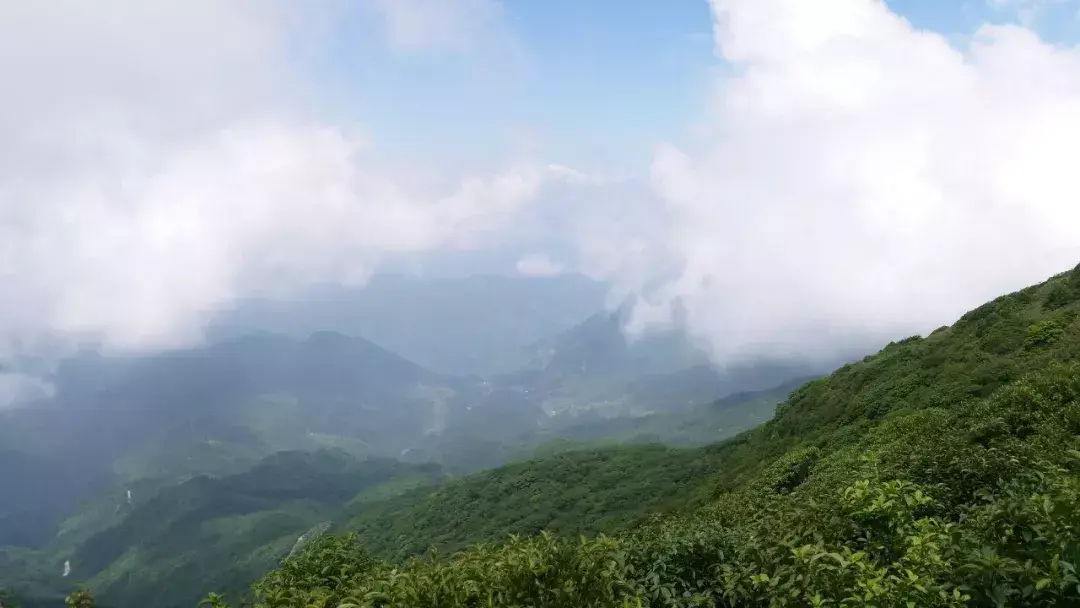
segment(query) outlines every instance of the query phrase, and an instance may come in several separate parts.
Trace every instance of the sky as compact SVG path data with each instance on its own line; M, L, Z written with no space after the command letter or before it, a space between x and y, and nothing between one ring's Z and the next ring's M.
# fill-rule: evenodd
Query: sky
M420 269L460 258L467 269L541 275L579 271L612 284L612 301L639 298L628 332L668 324L677 303L718 364L767 355L827 356L850 345L929 331L984 301L1080 263L1080 219L1074 163L1080 156L1080 3L1075 0L544 0L158 0L21 2L0 0L0 276L0 391L12 395L33 382L17 363L91 340L118 350L150 350L197 343L212 313L251 292L283 294L327 281L359 286L376 271L405 261Z

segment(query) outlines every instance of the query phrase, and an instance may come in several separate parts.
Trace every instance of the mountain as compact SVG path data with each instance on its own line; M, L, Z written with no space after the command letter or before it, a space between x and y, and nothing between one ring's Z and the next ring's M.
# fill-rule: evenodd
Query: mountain
M772 416L776 406L798 385L799 381L790 381L781 385L760 391L749 391L726 396L708 403L687 403L670 407L662 400L655 401L642 413L595 411L564 412L553 416L547 414L528 398L528 393L508 391L493 392L494 406L471 405L457 415L443 433L431 436L424 445L401 454L400 458L409 462L436 462L452 474L465 474L501 466L508 462L525 460L538 455L624 444L660 444L668 446L699 446L724 439L763 422Z
M552 392L576 390L584 394L604 392L614 386L625 385L643 374L663 374L707 364L707 354L693 345L684 333L678 330L652 332L635 339L628 338L622 330L630 310L624 307L618 310L597 312L573 327L529 345L518 354L520 364L514 371L499 378L504 384L524 384L537 391Z
M498 541L510 534L536 534L543 530L565 534L615 532L644 522L654 513L679 509L698 485L724 467L714 448L679 449L659 444L705 445L736 434L770 418L776 406L801 384L792 382L768 390L732 395L684 412L595 421L562 429L560 434L521 439L523 444L552 454L449 481L436 491L425 487L347 514L347 529L358 532L365 547L380 556L398 560L423 553L432 545L444 553L460 550L473 543ZM546 446L539 441L545 437L553 443Z
M638 416L624 416L612 418L596 418L559 428L556 433L560 439L588 442L623 443L656 443L672 446L693 446L713 443L759 425L772 417L776 406L784 401L791 392L803 384L807 378L787 382L768 389L735 393L708 403L696 403L671 411L661 410ZM662 385L666 390L659 395L644 397L640 394L630 393L644 402L656 403L679 402L676 397L667 396L670 392L679 390L676 383ZM724 394L721 389L715 394Z
M487 375L507 370L505 360L522 348L575 325L604 306L607 286L579 275L569 274L552 277L473 276L462 278L377 274L362 288L351 289L339 286L325 286L287 299L247 299L220 315L212 324L211 334L223 340L263 330L302 337L322 330L364 337L426 368L454 376Z
M528 399L550 415L560 415L562 419L597 416L607 418L675 411L707 403L721 397L741 392L765 390L794 379L818 375L833 367L832 362L808 362L804 360L765 360L749 361L718 368L711 364L705 351L697 347L686 333L678 328L651 331L637 337L628 337L623 331L630 310L625 306L615 311L597 313L570 329L531 345L519 354L520 366L513 372L496 377L493 382L528 393Z
M440 479L432 461L457 474L498 466L539 451L566 450L551 442L563 438L571 444L650 441L649 432L672 442L692 430L707 440L728 435L770 414L781 393L753 393L684 409L684 417L670 419L659 413L631 419L574 416L564 423L536 406L519 387L451 378L430 372L363 339L323 332L301 340L275 334L255 334L195 349L134 358L108 358L89 352L64 363L56 375L56 398L6 415L8 438L20 451L7 487L30 488L36 475L51 475L66 493L45 501L35 492L5 523L9 574L0 574L0 583L15 585L36 601L54 597L72 581L87 581L113 606L181 604L212 588L236 590L278 562L284 546L309 527L387 511ZM51 462L38 454L48 454L60 474L30 464ZM304 455L329 448L337 448L336 457ZM663 385L646 376L641 386ZM191 589L195 595L176 595L176 589ZM70 565L72 579L57 575Z
M364 492L378 492L389 484L426 483L438 478L438 469L430 466L410 466L386 458L360 461L341 451L321 451L314 453L283 452L267 458L245 473L220 478L198 477L169 488L134 509L121 523L92 537L75 552L71 560L73 577L95 574L91 583L106 603L117 606L191 607L211 589L240 589L285 558L301 536L324 521L328 523L347 502L362 501Z
M419 605L665 606L772 605L813 606L1063 606L1080 604L1080 585L1074 565L1080 560L1080 367L1080 271L1079 267L1043 283L996 299L927 336L907 338L794 391L769 422L729 440L694 450L634 446L546 457L455 480L353 516L355 536L328 540L267 576L254 588L260 608L285 593L298 605L315 602L332 605L351 597L377 598L388 605ZM393 561L433 546L451 550L479 541L486 543L446 557L387 564L360 550L356 542ZM491 544L510 533L531 535L543 529L568 534L615 534L583 539L544 535ZM328 578L326 571L347 572L344 578Z
M270 334L254 335L208 347L135 358L107 358L89 353L66 362L57 373L55 399L1 414L7 457L0 466L0 479L10 497L0 509L0 539L3 543L35 547L44 544L65 514L105 489L145 484L155 488L201 474L226 475L241 472L273 452L339 447L358 455L395 456L441 430L458 402L459 391L467 394L469 384L432 373L365 340L321 332L303 340Z
M79 499L101 489L101 478L75 463L62 462L46 457L27 454L11 449L0 449L0 488L4 489L3 498L0 502L0 547L8 545L23 546L36 546L52 534L56 524Z
M372 496L385 497L419 484L431 483L441 477L437 467L408 465L389 459L358 460L340 449L314 452L281 452L265 458L243 473L221 477L196 476L180 484L165 487L141 501L129 502L121 495L113 498L113 510L124 512L117 522L93 534L76 546L66 547L38 559L38 567L47 570L39 576L50 581L53 591L37 598L44 601L81 581L92 586L107 606L193 607L205 593L216 588L238 591L277 564L306 539L324 528L347 503L362 504ZM65 561L70 567L70 578L58 576Z
M400 521L412 522L414 539L421 531L474 529L476 522L453 523L475 503L474 489L450 511L432 507L430 492L444 474L463 475L543 454L565 459L549 474L582 480L598 504L629 506L586 514L568 505L557 480L551 492L523 493L515 481L504 516L483 516L481 530L616 530L679 498L669 480L689 483L711 465L704 450L692 453L654 445L621 450L604 446L658 442L695 446L724 438L768 418L793 385L776 383L806 372L807 366L771 361L717 371L678 331L629 342L621 331L623 312L598 314L525 350L543 355L544 364L488 379L452 377L428 370L366 339L325 331L302 337L260 332L214 341L202 347L143 356L107 357L88 350L62 363L52 379L57 394L28 408L1 413L0 447L11 454L8 467L0 466L0 483L17 490L0 512L0 585L10 585L35 601L52 598L78 581L91 585L112 606L184 604L211 588L238 590L279 561L284 546L311 527L349 522L388 534L400 529ZM617 483L631 469L647 480L633 487ZM424 525L412 521L418 509L432 509ZM561 510L562 528L543 515ZM517 515L527 503L536 507L524 521ZM420 545L403 539L397 550ZM487 531L464 540L491 538Z
M637 376L613 374L631 355L614 316L597 315L556 342L563 349L541 377L557 379L562 359L582 352L591 357L604 392L575 396L591 375L572 375L555 398L538 383L529 388L501 382L454 378L431 372L365 339L321 331L302 340L279 334L252 334L198 348L137 357L106 357L88 351L62 363L53 380L58 392L53 399L3 414L1 446L12 454L0 468L0 480L6 487L25 488L41 478L43 490L11 500L0 511L0 545L39 547L49 542L57 525L81 503L107 490L139 488L140 495L199 474L226 475L240 473L274 452L339 447L358 455L397 457L414 464L435 461L453 473L468 473L524 457L553 439L634 441L652 434L661 441L688 443L691 429L707 441L733 433L769 415L773 402L758 404L744 415L701 418L711 427L697 426L694 408L775 372L771 368L755 377L751 369L744 383L702 365L670 373L645 374L646 370L675 368L658 358L631 368ZM575 407L550 409L557 398L568 399ZM680 422L657 414L688 410ZM686 343L680 338L666 342L681 347ZM82 530L104 525L107 517Z
M308 444L319 439L353 441L358 448L377 453L395 453L405 445L440 427L456 381L434 374L364 339L323 332L301 340L270 334L253 335L203 348L132 359L108 360L92 357L74 361L61 370L56 399L24 413L49 426L53 453L74 452L94 460L104 455L110 463L127 454L141 453L139 460L152 463L163 450L213 451L232 446L274 451L293 443ZM129 477L138 478L142 473L123 464L119 465ZM202 471L179 465L176 475ZM108 374L87 373L87 369L112 368ZM84 377L107 377L108 381L81 382ZM198 459L198 454L189 452L184 458Z

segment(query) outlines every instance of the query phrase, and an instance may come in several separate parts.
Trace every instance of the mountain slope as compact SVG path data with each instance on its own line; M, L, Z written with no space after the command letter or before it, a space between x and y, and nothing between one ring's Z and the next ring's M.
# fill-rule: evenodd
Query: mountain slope
M368 507L356 513L346 513L347 529L358 531L365 547L383 557L401 559L424 553L432 546L445 553L460 550L473 543L502 540L509 534L533 535L545 530L566 534L612 532L641 522L651 513L677 507L690 483L714 470L718 463L702 450L682 450L656 445L644 445L581 450L513 464L456 480L437 488L423 488Z
M122 502L116 506L128 511L117 524L93 535L73 550L51 556L58 572L61 561L69 560L72 580L87 580L100 596L110 606L191 607L208 591L218 588L240 590L283 559L303 534L322 523L331 521L345 504L372 491L393 495L392 484L432 483L441 475L436 467L407 465L386 459L357 460L344 451L322 451L313 453L285 452L272 455L244 473L218 478L201 476L160 490L157 494L131 507Z
M598 312L571 328L530 345L519 353L521 361L520 369L499 379L505 384L520 384L545 393L564 391L579 394L601 393L613 386L622 386L643 375L671 373L708 363L707 354L693 345L681 331L667 331L648 334L638 339L628 339L622 330L628 311L622 309L612 312L606 311Z
M635 486L638 469L659 470L692 456L707 464L681 479L678 495L685 516L664 518L614 538L579 542L549 537L478 547L447 560L416 560L396 569L368 560L357 563L346 584L328 589L317 568L340 558L331 549L267 577L258 589L263 597L287 590L304 602L376 593L393 604L423 597L431 605L460 605L475 601L553 606L700 605L1061 606L1080 603L1080 585L1074 567L1080 557L1080 372L1080 267L1045 283L995 300L925 338L909 338L799 389L779 408L775 419L736 438L698 451L636 451L644 459L613 478L606 469L582 469L580 475L544 475L557 460L543 459L452 483L459 495L485 501L464 519L491 513L508 522L530 510L518 497L531 483L542 482L544 504L589 505L585 513L605 513L624 501L618 488ZM455 546L475 539L475 528L450 527L439 537L425 524L430 516L422 510L395 525L396 538L386 539L381 530L361 528L360 541L386 553L383 547ZM585 518L557 528L569 533L605 530L602 520ZM616 490L605 496L574 493L599 481ZM431 507L461 513L473 505L441 504L435 494ZM488 540L499 532L489 528L480 539Z
M39 456L27 454L18 451L0 449L0 488L3 492L3 498L0 502L0 545L37 546L50 537L58 520L81 498L101 489L103 479L80 467Z
M157 453L174 449L183 461L192 460L192 466L180 464L175 474L201 473L196 456L183 451L203 446L207 451L220 444L247 446L262 455L293 446L283 445L319 433L358 439L377 452L394 453L439 425L455 381L436 375L363 339L322 332L301 341L270 334L250 336L205 348L130 359L105 359L91 355L68 363L58 377L58 393L54 401L7 414L6 422L34 439L33 448L70 460L111 464L129 454L140 454L138 460L153 462L156 456L140 452L145 448ZM131 477L159 472L124 470Z
M672 446L698 446L717 442L758 425L772 418L777 405L785 400L791 392L805 383L806 379L789 381L775 387L758 391L747 391L731 394L711 402L680 407L672 411L659 410L645 415L595 419L560 428L556 432L558 438L582 441L602 441L606 443L656 443ZM682 393L676 384L665 384L663 394L646 397L651 403L661 404L669 402L685 403L669 393Z
M527 392L529 400L549 414L572 418L580 415L610 417L645 414L658 411L669 412L704 404L734 393L764 390L792 380L819 374L832 367L831 362L764 360L734 364L720 370L710 363L706 352L695 346L687 334L679 329L651 331L637 337L627 337L623 329L629 309L625 307L617 311L597 313L573 328L532 345L521 353L521 366L515 372L498 376L493 382Z
M56 376L57 395L53 400L14 411L0 412L8 456L0 466L0 481L8 498L0 508L0 544L41 547L50 542L61 520L107 489L115 494L144 485L137 495L201 474L225 475L239 473L275 451L341 447L355 454L394 456L441 430L470 384L436 375L363 339L324 333L300 340L274 335L255 335L203 348L128 359L83 355L64 364ZM76 528L94 527L102 524L82 522ZM111 515L103 512L98 521L109 522Z
M765 391L733 395L684 412L597 421L560 430L550 445L530 444L556 453L446 482L438 489L422 488L353 513L345 512L346 528L358 532L366 548L383 557L401 559L424 552L431 546L443 552L459 550L472 543L498 541L510 534L535 534L543 530L566 534L613 532L644 522L650 514L683 508L704 482L723 468L723 460L712 448L681 449L655 444L620 446L615 444L661 439L682 444L707 443L729 436L768 418L780 402L799 385L790 383ZM603 447L590 446L597 441L609 444ZM523 446L537 439L522 438Z

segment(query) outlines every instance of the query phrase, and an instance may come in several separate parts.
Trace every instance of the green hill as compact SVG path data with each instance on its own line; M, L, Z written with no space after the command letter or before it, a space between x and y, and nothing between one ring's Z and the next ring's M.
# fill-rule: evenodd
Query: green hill
M84 502L142 484L176 483L194 475L229 475L244 471L263 458L278 451L341 448L358 455L396 456L409 447L423 445L430 434L443 428L470 389L471 383L436 375L365 340L324 332L302 340L267 334L254 335L207 347L132 358L110 358L88 353L64 362L56 375L57 396L49 401L0 413L0 455L0 481L7 497L0 506L0 544L39 548L49 544L57 526Z
M578 325L531 345L520 353L520 366L512 372L496 377L494 381L505 386L521 387L529 392L531 400L548 412L570 417L599 412L609 417L650 411L662 403L666 412L704 404L721 397L741 392L765 390L796 378L812 376L831 368L828 363L811 365L804 361L760 360L733 365L721 370L711 365L706 352L696 346L685 332L677 328L649 332L637 337L628 337L622 329L629 317L628 305L618 310L594 314Z
M240 590L285 558L303 534L320 524L332 521L343 506L372 494L388 497L419 483L432 483L440 477L437 467L414 466L383 459L357 460L343 451L322 451L313 453L281 452L259 462L256 466L240 474L217 478L201 476L164 489L135 507L118 523L90 537L69 555L59 556L70 560L72 580L85 580L105 603L112 606L192 607L210 589Z
M263 606L335 605L343 601L372 606L963 606L1073 606L1080 602L1080 440L1080 267L1044 283L1000 298L967 314L951 327L891 344L879 353L797 389L770 422L730 440L698 450L634 448L545 458L455 481L428 496L421 507L374 518L392 525L388 531L358 515L359 543L392 558L433 544L451 549L511 532L532 534L542 528L586 534L629 526L617 535L586 540L547 535L478 546L446 558L415 558L394 566L369 557L351 539L328 540L264 578L253 590ZM648 511L668 511L666 516L632 527Z

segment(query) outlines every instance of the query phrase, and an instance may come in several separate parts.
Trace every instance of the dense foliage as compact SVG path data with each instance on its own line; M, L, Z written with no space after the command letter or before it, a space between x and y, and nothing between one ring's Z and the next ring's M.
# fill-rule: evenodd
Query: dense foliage
M430 546L446 552L461 549L469 544L502 540L509 534L535 535L544 530L565 534L613 532L642 522L652 513L677 507L698 482L719 466L704 450L684 450L655 445L645 445L576 451L520 463L456 480L436 489L424 488L360 509L348 519L348 528L359 532L368 548L381 557L403 558L425 552Z
M706 454L651 446L623 451L611 449L562 457L562 452L601 440L614 443L656 440L695 444L722 437L765 418L786 389L739 395L665 415L659 414L628 420L576 415L568 426L538 429L533 410L520 394L504 389L485 390L483 399L449 417L443 433L423 435L422 448L394 452L412 465L371 457L357 470L351 457L338 459L292 451L259 458L272 446L311 449L324 444L363 454L375 443L309 430L350 431L321 418L346 414L348 398L295 399L285 395L265 395L215 409L212 417L197 416L164 435L116 448L126 454L111 465L121 479L94 491L89 501L68 495L55 500L55 510L31 509L43 493L23 494L6 503L21 520L7 527L12 533L26 533L29 514L48 514L32 546L0 547L0 583L18 589L22 596L53 607L78 583L89 585L109 606L186 606L210 589L237 592L278 563L305 530L325 522L349 522L371 526L384 543L383 555L409 556L446 536L446 547L460 548L470 541L503 539L508 532L554 529L570 533L616 530L642 520L648 513L678 504L692 480L706 477L714 466L703 463ZM440 461L450 474L494 466L538 452L551 455L543 485L524 486L496 501L517 500L502 516L459 523L460 513L443 511L421 527L397 509L420 507L439 476L425 461ZM249 374L252 358L286 368L274 350L300 348L292 341L263 336L219 346L233 352L207 361L178 356L165 367L190 380L188 385L171 380L159 395L137 375L119 374L136 394L169 397L204 395L199 378L228 361L248 383L267 374ZM298 377L323 376L317 383L330 389L349 382L347 368L321 374L314 364ZM346 347L368 352L366 343L321 336L322 350ZM15 458L7 471L14 471L14 487L28 487L31 469ZM77 487L64 475L50 477L61 490ZM353 412L350 423L358 428L387 418L373 421ZM141 362L156 380L166 373L154 363ZM93 368L80 382L103 382ZM462 487L453 483L436 491L455 495ZM336 359L361 366L363 358L341 356ZM396 540L403 534L418 541L409 544ZM87 465L101 467L102 461L88 457ZM394 498L415 489L409 500ZM634 476L647 481L625 484ZM70 561L71 576L62 575ZM382 406L394 410L393 399ZM324 353L323 364L334 358Z
M1080 604L1080 586L1074 566L1080 561L1080 267L1039 286L1000 298L925 338L910 338L795 392L768 425L692 455L629 450L643 459L709 463L683 499L708 497L708 505L660 517L615 535L576 539L544 533L497 544L481 544L444 558L434 554L394 563L374 559L362 546L393 556L433 543L451 547L474 540L475 522L501 517L481 537L493 536L498 526L521 522L503 511L531 512L531 495L557 508L558 496L545 498L521 486L536 462L461 481L425 502L434 508L447 497L446 513L459 512L444 529L421 508L399 523L389 537L361 525L359 537L329 537L300 558L290 560L252 589L256 607L310 606L1070 606ZM554 478L540 481L540 492L560 492L582 485L596 490L605 482L633 486L636 474L629 466L621 483L609 476L610 468L591 466L560 488ZM564 457L567 464L617 458L596 454ZM565 532L592 531L603 524L558 525ZM573 512L587 501L583 495L562 505ZM646 481L637 500L658 494ZM581 513L606 512L600 500ZM574 467L545 473L574 475ZM614 504L630 502L616 490ZM402 543L401 551L390 550L387 541ZM431 536L441 529L457 538Z
M514 537L504 545L479 545L444 560L433 556L412 559L399 566L380 562L361 549L356 537L329 538L253 587L258 605L273 608L298 606L720 606L743 605L838 606L938 606L1073 605L1080 600L1080 585L1074 567L1080 555L1080 367L1055 369L1011 385L984 399L953 410L933 409L892 418L855 445L824 456L818 448L798 449L772 464L742 490L721 496L715 504L689 515L661 518L619 536L574 540L545 533L533 538Z
M4 608L21 608L14 594L10 591L6 589L0 588L0 605Z
M246 587L287 555L303 532L333 519L344 505L370 493L394 495L394 487L410 481L431 483L438 478L437 467L409 465L386 459L357 460L342 451L324 451L314 453L282 452L261 462L248 472L222 478L199 477L161 490L157 495L136 507L122 522L91 537L71 556L73 578L87 578L100 599L112 606L153 606L160 608L192 606L209 588L235 592Z

